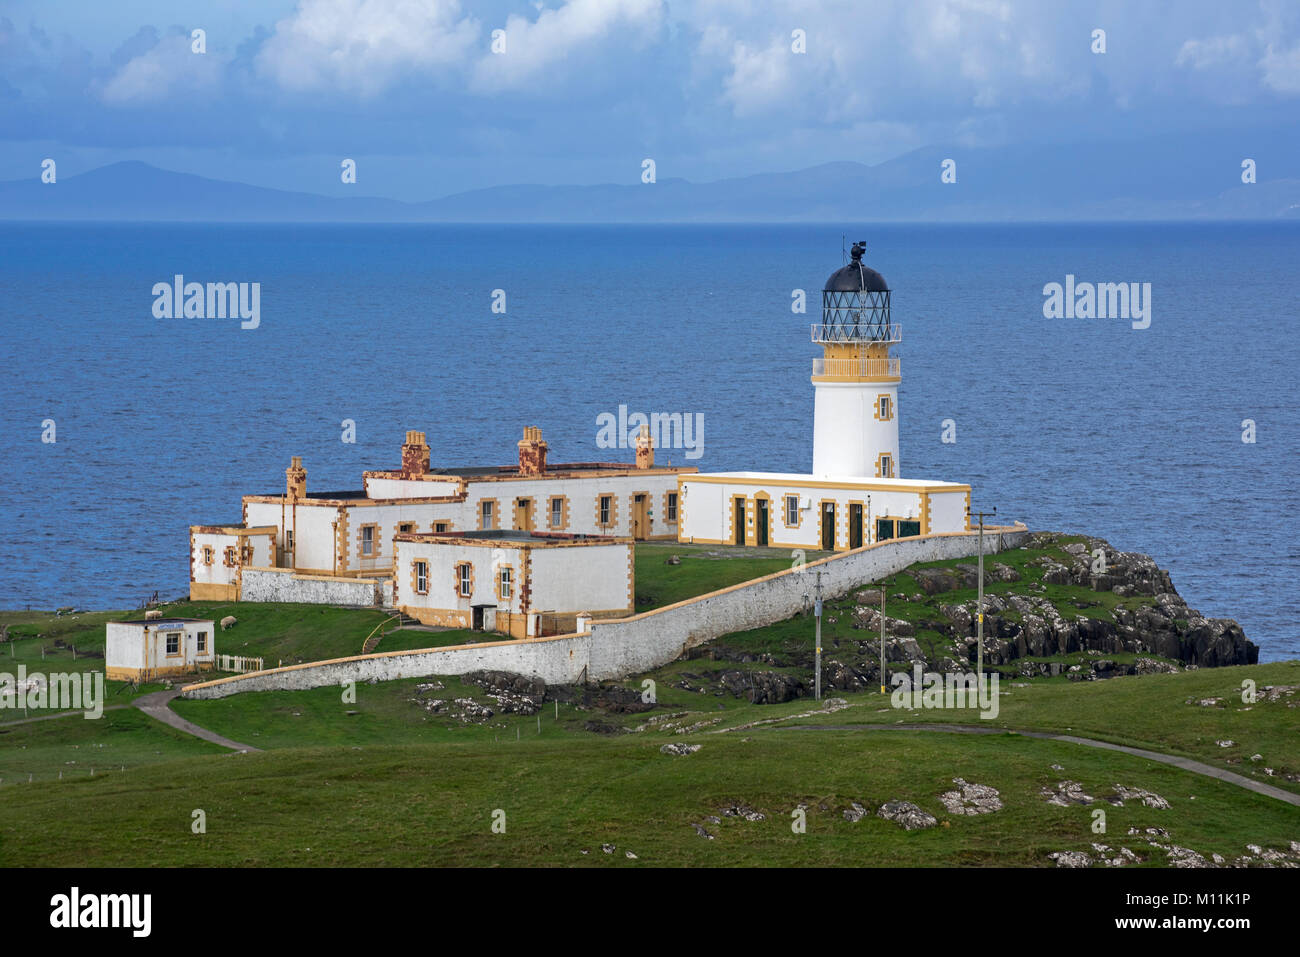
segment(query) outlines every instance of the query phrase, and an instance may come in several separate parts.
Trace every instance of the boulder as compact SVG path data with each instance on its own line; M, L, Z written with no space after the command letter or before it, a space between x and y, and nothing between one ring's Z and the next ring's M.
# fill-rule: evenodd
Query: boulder
M899 800L894 800L882 805L877 811L877 816L897 823L906 830L920 829L932 827L938 823L936 818L913 803Z

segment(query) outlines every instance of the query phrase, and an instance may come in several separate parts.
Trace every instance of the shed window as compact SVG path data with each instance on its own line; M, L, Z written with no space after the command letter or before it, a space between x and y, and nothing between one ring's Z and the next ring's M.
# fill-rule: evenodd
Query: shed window
M557 497L553 497L550 501L550 526L556 528L563 526L563 506L564 502L563 498Z
M799 525L799 500L797 495L787 495L785 498L785 524L790 527Z
M205 654L207 651L207 634L204 630L196 633L196 651L200 654Z
M495 528L495 512L494 508L495 502L491 501L483 501L481 505L482 529L489 530Z
M461 597L470 597L472 593L472 566L467 563L463 563L457 566L458 574L458 592Z
M677 522L678 502L678 492L668 492L666 500L665 517L666 523L673 523Z
M165 638L166 648L166 654L169 656L175 656L180 654L180 647L181 633L167 633Z
M426 594L428 590L428 567L426 562L418 560L415 564L415 587L417 592L421 594Z
M362 533L362 556L372 556L374 553L374 526L364 526L361 531Z
M611 518L612 500L611 496L601 496L599 500L599 525L604 526L611 524Z

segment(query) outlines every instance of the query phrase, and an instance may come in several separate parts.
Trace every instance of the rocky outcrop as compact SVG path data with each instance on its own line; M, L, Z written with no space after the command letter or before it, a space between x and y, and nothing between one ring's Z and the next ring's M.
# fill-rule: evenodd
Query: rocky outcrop
M774 671L744 672L735 669L718 673L717 679L726 690L737 697L742 697L756 704L771 704L789 701L807 694L807 689L803 679L796 676Z
M934 816L923 810L914 803L900 800L896 800L885 803L877 811L877 816L894 822L906 830L921 829L935 826L938 822Z
M1076 667L1070 677L1079 680L1170 670L1169 664L1153 660L1155 656L1192 666L1211 667L1257 663L1259 651L1233 619L1203 617L1177 594L1169 575L1148 555L1118 551L1100 538L1058 545L1064 535L1040 532L1030 535L1023 546L1030 549L1058 547L1069 557L1065 562L1045 555L1031 563L1041 569L1044 584L1085 587L1095 592L1111 592L1122 597L1147 596L1153 600L1137 608L1116 608L1113 613L1063 614L1045 592L1045 585L1030 581L1026 593L984 595L984 660L992 666L1023 658L1039 658L1087 652L1148 656L1131 665L1119 665L1103 657L1086 669ZM977 601L945 602L939 599L937 620L922 623L954 641L949 654L966 663L976 659ZM960 563L952 567L912 569L911 574L928 597L978 586L978 572L975 563ZM916 625L885 616L886 633L896 640L886 643L886 656L891 661L924 660L929 667L941 668L944 655L926 660L914 640ZM880 627L880 609L864 603L854 609L854 627L877 632ZM985 569L986 583L1019 580L1019 572L1003 563L988 562ZM1021 673L1028 678L1038 673L1036 664Z

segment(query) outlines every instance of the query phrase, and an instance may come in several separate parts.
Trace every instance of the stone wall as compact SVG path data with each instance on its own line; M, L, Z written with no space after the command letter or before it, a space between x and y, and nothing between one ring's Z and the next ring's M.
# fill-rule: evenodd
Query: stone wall
M251 602L284 602L369 607L380 605L392 606L392 584L390 580L363 579L346 577L300 575L286 569L245 568L241 577L241 600Z
M304 689L360 681L461 674L476 670L499 670L537 676L551 685L618 678L652 669L676 659L688 648L721 636L787 619L803 609L805 596L813 596L817 572L821 570L823 598L834 598L918 562L972 557L979 550L975 533L952 533L882 542L629 618L593 622L590 633L529 640L490 642L421 651L388 652L285 667L186 686L181 693L188 698L218 698L246 691ZM1028 533L1022 524L1010 531L985 533L985 553L1018 546Z

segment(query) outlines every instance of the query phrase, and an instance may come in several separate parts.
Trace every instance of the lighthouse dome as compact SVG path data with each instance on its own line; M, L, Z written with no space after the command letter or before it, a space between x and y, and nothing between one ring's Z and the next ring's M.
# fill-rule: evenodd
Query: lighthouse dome
M824 292L883 292L890 290L885 279L880 273L856 261L840 268L830 275L824 286Z
M878 272L862 264L862 259L865 253L866 243L861 241L853 244L850 263L833 272L824 285L824 292L866 292L873 293L888 292L889 288L883 276Z

